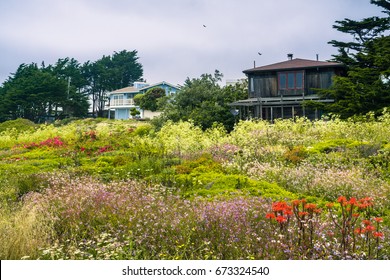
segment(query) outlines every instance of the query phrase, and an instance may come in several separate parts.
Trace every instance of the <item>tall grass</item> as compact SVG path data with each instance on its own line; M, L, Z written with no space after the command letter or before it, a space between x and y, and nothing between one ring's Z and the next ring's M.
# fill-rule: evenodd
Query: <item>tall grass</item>
M50 225L51 221L44 220L40 212L34 209L23 207L10 212L4 209L0 209L0 259L20 259L24 258L31 259L39 258L39 249L46 246L49 246L52 234L52 229Z

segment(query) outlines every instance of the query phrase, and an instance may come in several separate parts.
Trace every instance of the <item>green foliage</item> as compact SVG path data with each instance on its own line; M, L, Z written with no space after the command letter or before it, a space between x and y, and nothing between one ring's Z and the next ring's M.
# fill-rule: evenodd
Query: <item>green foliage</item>
M356 141L348 139L336 139L332 140L328 140L323 142L320 142L316 144L309 148L308 152L314 153L318 152L323 153L335 152L339 151L340 152L344 151L348 148L352 148L355 147L360 146L365 143L363 143Z
M178 176L176 179L177 184L186 185L186 186L190 185L191 187L185 191L185 196L201 196L211 198L220 197L245 196L249 195L258 196L276 199L288 198L293 199L295 195L283 189L276 184L260 181L250 179L246 176L240 175L228 175L220 173L210 172L205 173L197 173L185 176L185 175ZM188 182L192 182L192 184L188 184Z
M37 127L32 121L25 119L18 118L20 119L6 121L2 123L0 123L0 132L6 131L9 130L15 130L16 134L17 133L28 131L32 131L35 128Z
M213 160L210 154L202 154L201 156L193 160L188 160L179 165L175 165L176 172L179 174L188 174L194 172L199 172L203 173L204 171L201 170L206 170L206 172L211 170L218 171L222 172L222 166L218 163L214 161Z
M213 160L212 156L209 154L204 154L195 159L186 161L181 164L174 167L177 174L174 179L175 181L174 186L177 188L187 196L202 196L211 198L218 197L244 196L249 195L268 197L278 199L285 197L293 198L294 194L287 192L275 184L251 179L244 175L232 174L226 174L221 164Z
M59 60L55 66L43 66L39 67L34 63L27 65L24 64L20 65L15 74L4 83L0 99L2 106L0 113L0 119L8 119L25 118L35 122L43 122L57 118L68 116L86 116L88 109L88 104L86 96L81 92L81 88L84 84L80 77L80 71L78 63L74 60L65 59ZM77 84L70 85L70 81L72 77Z
M151 88L145 93L144 94L135 96L134 100L138 106L143 109L153 111L151 112L157 111L158 107L158 100L163 97L165 96L165 90L161 88Z
M59 59L54 65L45 66L43 62L40 68L36 63L26 64L21 64L16 71L0 88L0 121L19 118L23 118L40 123L57 119L76 117L87 117L89 107L88 94L93 102L92 111L94 116L102 117L106 98L106 92L128 86L141 78L143 73L142 66L138 61L137 51L129 51L123 50L110 56L104 56L95 62L88 61L82 65L76 60L72 58Z
M157 134L157 138L164 148L170 153L174 153L181 157L184 155L182 154L192 153L200 151L205 145L203 137L203 133L201 129L192 122L181 122L175 123L168 121L161 129Z
M44 178L39 174L23 174L15 177L15 184L18 188L18 197L20 198L29 193L30 192L38 192L45 189L47 186L47 180Z
M28 65L20 65L13 77L7 80L4 84L3 94L0 97L0 101L3 105L0 120L10 119L23 118L36 122L44 122L47 116L58 115L57 108L63 106L66 99L67 85L65 81L59 79L51 72L44 68L39 68L35 63Z
M138 110L136 109L138 108L133 107L132 109L131 107L130 114L132 117L132 118L136 118L135 117L140 115L140 111Z
M66 81L67 85L67 97L64 102L63 111L60 115L59 119L67 118L80 117L86 117L88 113L89 103L84 89L88 84L86 79L82 71L81 66L79 62L73 58L67 58L62 59L58 59L55 65L49 65L47 68L57 77L62 80Z
M310 100L306 100L302 102L302 106L309 109L317 109L321 110L325 108L325 107L324 103L316 101Z
M382 173L385 178L390 179L390 145L386 144L383 148L377 151L377 153L368 157L369 159L370 164L372 164L373 168L378 171Z
M171 102L167 102L165 107L163 116L161 118L165 120L171 120L176 122L180 120L185 121L192 120L195 125L199 126L204 130L212 127L216 123L222 123L227 131L231 131L235 123L234 116L230 113L231 108L229 104L236 100L245 98L247 95L245 85L238 84L238 85L221 88L218 83L223 76L217 69L213 75L209 74L204 74L199 78L187 79L184 86L181 88L180 92L176 94Z
M358 21L347 19L341 21L337 21L333 27L339 31L352 35L355 41L351 42L342 42L335 40L328 42L339 49L339 54L335 56L336 61L342 62L347 66L348 72L346 76L340 76L334 78L334 88L324 93L335 99L335 103L327 105L325 108L331 112L339 114L342 118L346 118L356 115L365 114L372 111L379 115L384 108L390 105L390 86L388 77L390 73L390 55L388 51L390 44L390 37L386 32L390 27L389 7L387 1L371 1L371 3L383 8L383 12L388 16L382 18L375 16Z
M285 152L284 156L286 159L288 161L294 164L296 164L302 161L307 157L308 153L306 148L302 146L297 146L295 147L294 147L290 150L286 152Z
M138 127L134 130L133 134L142 137L149 135L153 130L153 126L149 124L143 124L143 125L136 126Z

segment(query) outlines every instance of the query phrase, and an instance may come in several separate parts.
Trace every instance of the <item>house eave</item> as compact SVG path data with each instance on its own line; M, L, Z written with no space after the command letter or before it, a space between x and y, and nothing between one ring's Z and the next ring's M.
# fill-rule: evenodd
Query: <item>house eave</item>
M147 91L149 89L160 86L160 85L164 86L165 85L175 89L179 91L181 88L181 86L179 85L174 85L170 83L163 81L162 82L153 84L145 87L141 89L143 91Z
M288 105L290 106L295 105L299 106L300 104L301 106L304 101L314 101L322 103L333 103L335 99L322 98L316 95L313 95L309 96L286 97L278 97L256 98L251 98L237 101L229 104L229 106L233 107L242 106L259 106L257 105L266 106L275 106Z
M345 68L345 64L335 62L319 61L308 60L302 59L293 59L295 60L290 60L273 64L252 68L242 71L246 74L259 73L274 72L287 71L296 71L310 69L336 68Z

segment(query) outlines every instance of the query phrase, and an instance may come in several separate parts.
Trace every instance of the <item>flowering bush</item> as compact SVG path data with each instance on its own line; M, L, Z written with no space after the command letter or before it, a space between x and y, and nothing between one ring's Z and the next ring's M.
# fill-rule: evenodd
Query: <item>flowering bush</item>
M63 147L65 144L61 138L57 136L56 137L45 139L47 140L42 141L39 143L32 142L30 143L24 144L21 146L25 149L29 149L45 147L55 147L53 148L59 147ZM18 145L14 148L20 148L20 144L18 147Z
M328 203L326 206L329 212L328 216L321 215L324 210L313 203L309 203L304 199L291 201L291 205L284 201L276 202L272 204L272 212L267 213L264 217L279 226L278 237L282 236L284 240L285 251L294 256L294 250L298 250L302 253L301 257L306 258L317 258L321 256L325 256L330 259L336 258L351 259L366 259L388 257L388 250L381 254L382 245L379 243L384 240L385 235L380 229L380 224L384 219L380 217L372 217L372 212L373 202L371 198L367 197L358 200L353 197L349 199L341 195L337 200L339 213L335 213L335 203Z

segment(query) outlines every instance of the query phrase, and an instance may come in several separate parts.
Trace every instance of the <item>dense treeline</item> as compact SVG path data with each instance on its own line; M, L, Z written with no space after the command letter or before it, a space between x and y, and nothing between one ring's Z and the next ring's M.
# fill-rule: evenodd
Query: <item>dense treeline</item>
M135 81L141 79L143 74L142 65L138 62L137 51L128 51L124 50L109 56L105 56L94 62L89 61L83 64L72 58L59 59L55 64L46 66L43 62L39 67L36 63L20 65L16 71L5 81L0 89L0 121L19 118L24 118L36 122L41 122L51 118L72 117L83 117L88 114L89 104L88 99L92 100L92 115L102 117L106 98L106 92L131 85Z

